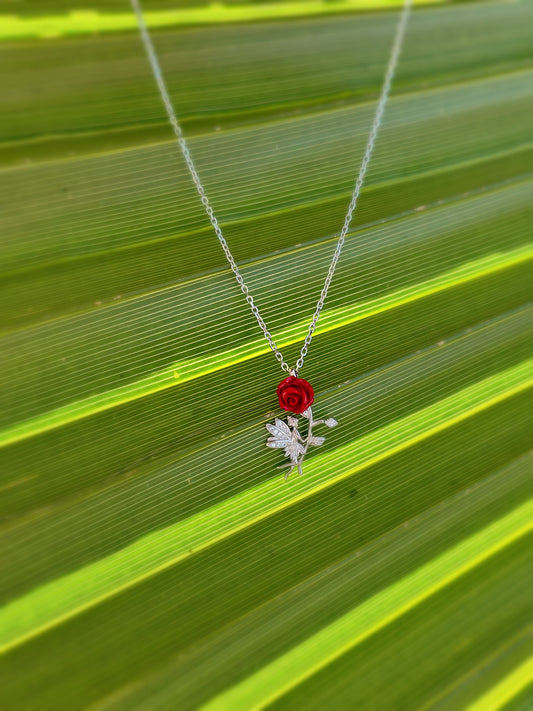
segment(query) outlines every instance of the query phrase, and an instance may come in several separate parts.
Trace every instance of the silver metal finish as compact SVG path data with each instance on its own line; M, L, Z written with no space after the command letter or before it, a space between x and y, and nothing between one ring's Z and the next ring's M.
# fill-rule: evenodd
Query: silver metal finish
M221 230L190 153L172 104L150 34L144 20L140 0L131 0L131 4L136 16L142 40L159 90L178 143L203 205L237 282L275 356L284 371L296 375L302 367L315 331L345 240L346 235L350 226L381 122L399 57L413 0L405 0L396 31L379 99L364 155L347 212L324 284L295 367L291 368L284 359L264 321L242 276Z
M285 481L295 467L302 476L302 463L309 446L319 446L324 443L325 437L312 435L312 427L319 424L324 424L328 427L334 427L339 423L333 418L313 420L311 406L302 413L302 417L308 420L307 434L305 439L298 430L299 419L294 416L287 416L287 423L277 417L274 424L266 424L266 428L272 436L268 438L266 446L275 449L284 449L285 456L289 458L290 462L279 467L284 468L289 467L289 471L285 475Z

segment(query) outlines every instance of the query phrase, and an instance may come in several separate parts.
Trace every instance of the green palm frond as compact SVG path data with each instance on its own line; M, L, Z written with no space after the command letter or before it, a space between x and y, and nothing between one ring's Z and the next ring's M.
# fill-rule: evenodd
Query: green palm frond
M3 274L1 280L1 427L0 708L10 711L170 711L186 709L349 709L383 711L526 709L532 704L528 616L531 531L531 281L533 206L531 2L456 4L415 9L398 73L361 198L303 375L315 388L314 418L334 417L339 423L306 457L303 476L283 481L283 450L266 448L267 425L279 415L275 391L282 374L239 292L181 161L135 31L90 35L81 25L75 36L4 41L0 160ZM270 329L289 362L295 361L325 276L368 134L398 12L384 11L158 29L153 34L190 147L233 252ZM50 17L65 9L51 1L45 4Z

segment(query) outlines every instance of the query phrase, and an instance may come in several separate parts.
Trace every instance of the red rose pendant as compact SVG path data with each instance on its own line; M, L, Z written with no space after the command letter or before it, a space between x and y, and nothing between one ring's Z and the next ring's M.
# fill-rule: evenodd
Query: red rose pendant
M278 468L289 468L285 476L285 480L296 467L300 475L302 474L302 463L309 446L320 446L324 441L325 437L313 435L312 429L316 425L324 424L330 428L337 425L337 421L333 418L314 420L311 407L314 400L314 391L309 382L294 375L290 375L278 384L277 391L280 407L285 410L302 416L305 429L299 432L299 419L291 415L287 416L287 423L277 417L274 424L267 424L266 427L271 435L267 442L267 447L278 449L284 449L285 455L291 461Z
M296 376L290 375L278 384L277 391L280 407L285 410L299 414L303 413L307 408L311 406L314 400L314 391L309 382Z

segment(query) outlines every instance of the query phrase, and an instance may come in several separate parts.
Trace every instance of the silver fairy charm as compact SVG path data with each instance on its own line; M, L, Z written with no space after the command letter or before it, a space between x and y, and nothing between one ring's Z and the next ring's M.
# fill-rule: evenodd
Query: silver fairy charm
M334 427L339 423L333 418L313 420L311 407L301 413L302 417L308 420L307 435L304 439L298 429L299 421L297 417L291 415L287 416L287 423L277 417L274 424L267 423L266 427L272 436L268 438L266 446L275 449L284 449L285 455L291 461L277 468L290 468L284 477L286 481L292 471L297 467L299 475L302 475L302 463L309 446L321 446L326 439L322 436L316 436L312 434L312 430L315 425L324 424L328 427Z

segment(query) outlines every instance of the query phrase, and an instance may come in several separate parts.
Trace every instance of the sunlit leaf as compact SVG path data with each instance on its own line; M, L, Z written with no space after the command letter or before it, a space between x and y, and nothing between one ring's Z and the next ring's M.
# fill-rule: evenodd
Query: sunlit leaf
M75 12L62 0L30 1L0 9L16 19L0 21L3 52L0 170L3 274L0 283L1 412L0 707L9 711L148 711L280 709L383 711L523 709L532 707L529 623L531 526L532 230L533 4L527 1L443 4L415 8L368 176L302 374L316 391L313 407L297 418L279 410L276 388L283 375L226 263L177 148L127 5L100 0ZM387 11L354 12L355 3L190 3L156 0L148 8L157 50L195 161L246 282L288 364L295 364L324 281L367 139L398 13L396 0Z

